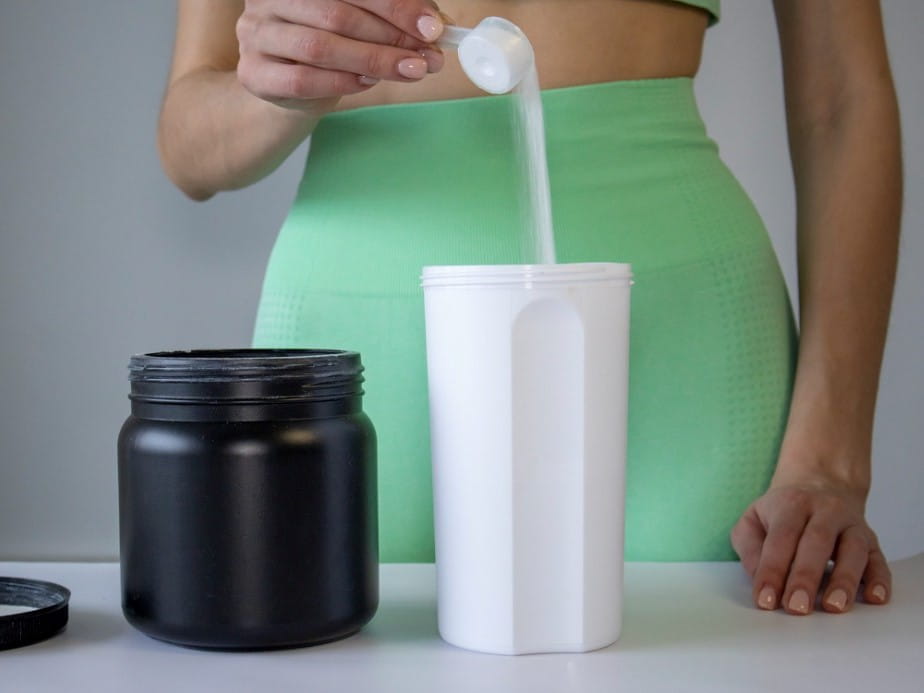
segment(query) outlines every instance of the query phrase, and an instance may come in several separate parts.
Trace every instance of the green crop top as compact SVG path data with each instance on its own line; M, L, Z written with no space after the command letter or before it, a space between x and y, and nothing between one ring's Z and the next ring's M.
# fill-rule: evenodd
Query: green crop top
M712 25L719 21L720 15L720 0L674 0L677 2L706 10L710 16L709 24Z

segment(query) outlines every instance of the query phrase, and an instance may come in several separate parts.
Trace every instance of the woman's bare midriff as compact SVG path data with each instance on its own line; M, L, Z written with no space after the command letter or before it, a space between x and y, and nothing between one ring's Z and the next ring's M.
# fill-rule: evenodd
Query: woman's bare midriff
M705 11L683 4L658 0L440 0L440 8L460 26L473 26L485 16L503 16L521 27L533 44L542 88L551 88L623 80L693 76L699 68L704 34L709 18ZM366 92L341 99L338 110L384 104L462 98L482 95L464 75L453 52L446 50L445 67L439 74L429 76L417 83L382 82Z

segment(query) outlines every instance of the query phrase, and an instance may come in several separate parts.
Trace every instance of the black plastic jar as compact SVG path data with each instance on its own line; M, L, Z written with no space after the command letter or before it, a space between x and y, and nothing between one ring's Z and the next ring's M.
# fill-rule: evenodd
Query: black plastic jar
M130 359L131 413L119 435L119 496L123 612L131 624L152 637L189 646L223 649L264 649L315 644L352 635L373 617L378 602L378 574L375 430L362 410L362 367L359 353L327 350L238 350L152 353Z

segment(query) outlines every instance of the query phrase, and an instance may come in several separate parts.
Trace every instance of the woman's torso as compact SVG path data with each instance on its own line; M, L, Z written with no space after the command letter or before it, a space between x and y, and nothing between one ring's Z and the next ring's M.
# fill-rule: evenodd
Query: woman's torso
M692 77L699 67L704 33L709 21L709 14L704 10L677 2L657 0L441 0L440 8L460 26L473 26L484 17L495 15L507 18L523 29L535 49L538 71L542 87L549 88L623 80L687 76ZM441 73L416 83L383 82L364 93L342 98L338 111L373 105L470 97L481 94L463 74L454 55L447 53L445 66Z

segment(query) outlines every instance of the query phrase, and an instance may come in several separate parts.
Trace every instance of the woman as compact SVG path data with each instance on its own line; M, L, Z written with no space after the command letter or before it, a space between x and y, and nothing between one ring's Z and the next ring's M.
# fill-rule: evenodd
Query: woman
M445 0L439 9L428 0L180 0L175 56L160 121L160 148L166 171L194 200L248 185L273 171L309 134L313 139L304 179L270 261L254 339L257 346L340 346L362 351L370 384L366 406L380 433L382 552L385 560L430 560L432 549L421 299L417 279L421 265L519 263L511 141L502 98L483 98L435 43L447 21L471 27L486 15L503 15L525 30L534 47L542 86L559 261L631 261L634 271L626 557L643 560L715 560L739 555L752 580L756 606L807 615L819 600L827 612L848 611L859 594L872 605L889 601L890 571L864 515L876 392L896 262L901 186L898 116L877 1L774 2L783 56L788 122L797 193L801 336L796 340L785 289L767 234L749 201L720 160L700 121L692 93L706 28L718 18L718 0ZM835 568L822 582L830 558Z

